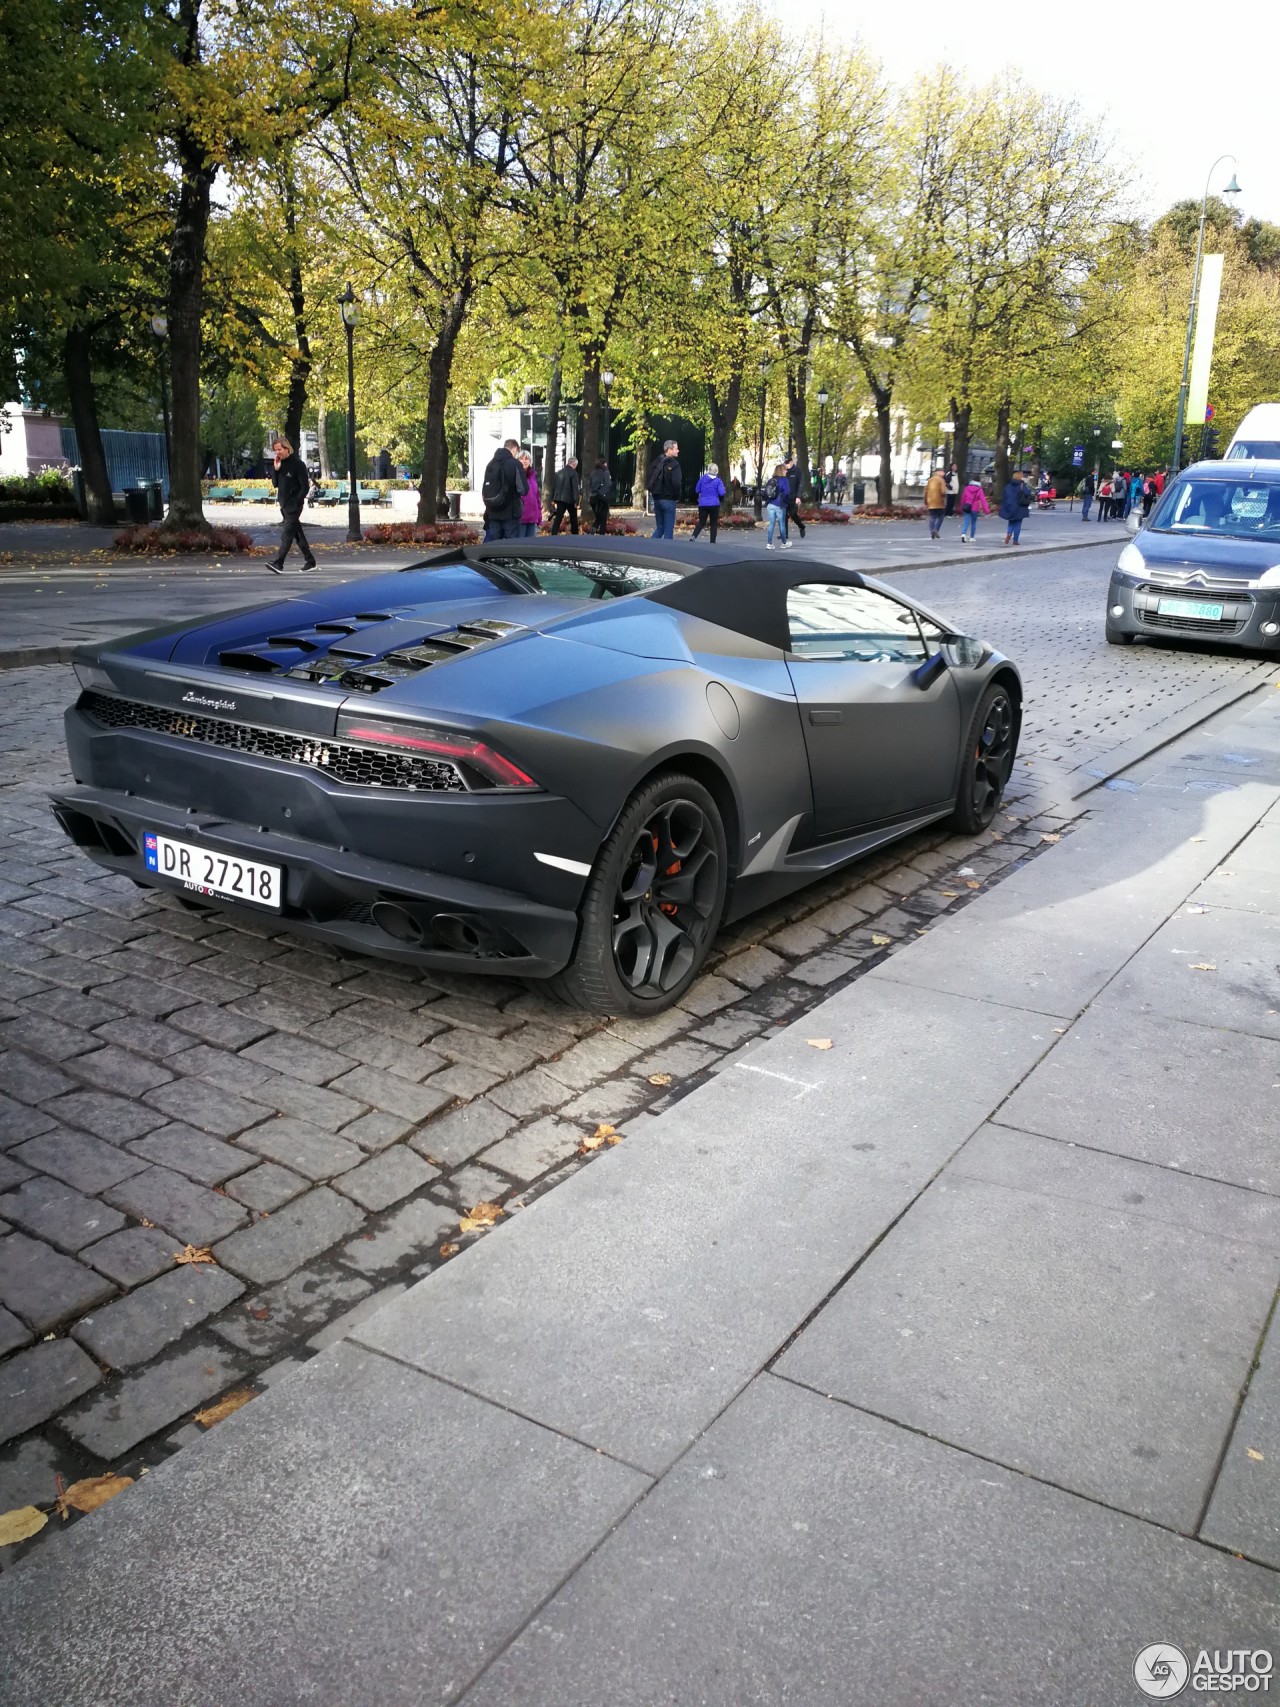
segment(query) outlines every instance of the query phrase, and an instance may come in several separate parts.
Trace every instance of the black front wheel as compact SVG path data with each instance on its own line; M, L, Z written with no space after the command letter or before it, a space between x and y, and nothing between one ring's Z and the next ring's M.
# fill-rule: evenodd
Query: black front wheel
M657 1014L674 1004L692 983L707 956L723 912L727 883L727 845L720 812L708 791L690 776L672 772L650 781L630 799L597 858L585 892L576 952L568 967L551 981L553 990L565 1001L602 1014Z
M996 681L985 690L972 719L962 759L959 789L954 819L957 828L970 833L986 829L994 818L1010 776L1016 754L1019 725L1018 713L1009 690Z

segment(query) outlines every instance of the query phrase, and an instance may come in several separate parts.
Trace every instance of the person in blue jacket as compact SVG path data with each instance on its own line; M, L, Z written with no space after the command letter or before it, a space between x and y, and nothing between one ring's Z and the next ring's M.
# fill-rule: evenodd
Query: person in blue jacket
M1031 504L1031 496L1021 471L1015 469L1004 489L999 508L999 514L1006 522L1005 545L1020 543L1020 529Z
M694 539L698 538L704 526L709 527L709 539L712 544L716 543L721 504L727 489L718 474L718 465L711 462L697 480L696 499L698 507L698 520L692 535Z

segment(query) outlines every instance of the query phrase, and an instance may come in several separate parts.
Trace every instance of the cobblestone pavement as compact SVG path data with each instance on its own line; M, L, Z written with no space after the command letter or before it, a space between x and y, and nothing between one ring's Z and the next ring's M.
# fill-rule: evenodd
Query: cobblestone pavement
M1038 773L1081 760L1260 669L1250 660L1105 648L1095 613L1109 560L1095 550L1011 600L1011 568L958 571L923 595L1020 656L1031 690L1026 750L994 832L970 840L938 830L915 837L722 934L712 966L676 1011L653 1021L596 1020L507 980L420 975L202 913L98 870L67 844L50 820L45 791L66 779L60 713L74 687L63 666L4 672L7 713L0 741L0 1443L0 1509L52 1500L58 1473L67 1482L112 1467L133 1475L200 1432L191 1414L229 1390L268 1382L466 1243L459 1216L482 1200L510 1213L590 1159L579 1147L607 1122L627 1136L769 1026L790 1020L1054 840L1082 807L1060 805ZM185 1246L211 1250L214 1262L176 1263Z

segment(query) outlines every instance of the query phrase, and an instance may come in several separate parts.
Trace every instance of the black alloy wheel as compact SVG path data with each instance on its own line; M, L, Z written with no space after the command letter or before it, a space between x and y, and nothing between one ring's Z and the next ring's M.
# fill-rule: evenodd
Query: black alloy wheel
M665 1010L689 987L706 958L723 912L727 881L727 848L721 816L709 792L688 775L670 774L651 781L629 801L599 855L584 897L581 932L573 961L551 984L563 998L593 1011L611 1014L653 1014Z
M1017 747L1018 715L1009 691L997 681L987 688L980 701L972 722L962 765L955 820L958 827L971 832L986 829L995 816L1011 773Z

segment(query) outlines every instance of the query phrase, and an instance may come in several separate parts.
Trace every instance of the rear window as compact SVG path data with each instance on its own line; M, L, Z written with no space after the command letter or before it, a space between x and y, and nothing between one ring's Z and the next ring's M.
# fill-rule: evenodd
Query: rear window
M533 591L569 598L596 599L655 590L683 579L678 572L654 565L614 560L564 560L555 558L503 556L480 560L486 567L517 576Z
M1166 493L1150 524L1155 531L1280 542L1280 482L1185 479L1178 480Z

